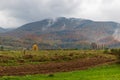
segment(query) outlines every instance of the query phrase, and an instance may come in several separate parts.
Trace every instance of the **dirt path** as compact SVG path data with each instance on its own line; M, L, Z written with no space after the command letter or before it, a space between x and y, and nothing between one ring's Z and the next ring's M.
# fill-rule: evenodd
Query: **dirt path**
M104 59L98 58L91 58L89 59L83 59L75 60L64 62L58 62L60 63L56 62L52 62L44 64L27 65L19 66L14 66L4 67L0 67L0 76L11 75L20 75L35 74L39 74L43 73L41 74L45 73L43 74L49 73L60 72L71 71L76 70L80 70L87 69L94 66L108 62L114 61L109 59L106 59L102 58Z

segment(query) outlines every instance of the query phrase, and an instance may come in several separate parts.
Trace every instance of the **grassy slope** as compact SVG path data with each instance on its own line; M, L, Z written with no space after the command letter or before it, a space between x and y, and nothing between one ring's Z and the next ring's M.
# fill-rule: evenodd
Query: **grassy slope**
M58 73L54 74L55 75L51 77L47 75L30 75L19 77L18 75L17 77L15 76L8 77L6 76L0 78L0 80L120 80L120 65L114 64L115 65L110 65L99 67L93 68L86 70L79 71L67 72Z

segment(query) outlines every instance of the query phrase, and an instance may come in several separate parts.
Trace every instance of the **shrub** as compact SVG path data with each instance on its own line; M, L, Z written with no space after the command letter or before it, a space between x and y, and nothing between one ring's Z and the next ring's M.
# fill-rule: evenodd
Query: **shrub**
M54 74L48 74L48 77L54 77Z
M32 48L34 51L38 51L38 47L37 44L34 44L32 47Z
M109 49L107 48L105 48L103 52L106 53L110 53Z
M120 49L111 49L111 53L117 56L117 57L120 63Z
M112 49L111 48L110 53L117 55L119 55L120 53L120 49Z
M22 57L25 59L32 59L34 55L27 54Z
M18 62L20 63L24 63L26 61L23 59L19 59Z

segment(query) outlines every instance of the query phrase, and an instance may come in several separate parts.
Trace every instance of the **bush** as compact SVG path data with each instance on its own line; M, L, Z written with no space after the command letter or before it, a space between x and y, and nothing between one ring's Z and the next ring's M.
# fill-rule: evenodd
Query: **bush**
M111 54L112 54L116 55L119 61L120 61L120 49L111 49Z
M48 77L54 77L54 74L48 74Z
M117 55L119 55L120 53L120 49L112 49L111 48L110 53Z
M107 54L108 53L110 53L109 49L107 48L105 48L103 52Z
M32 59L34 56L35 55L27 54L22 57L25 59Z

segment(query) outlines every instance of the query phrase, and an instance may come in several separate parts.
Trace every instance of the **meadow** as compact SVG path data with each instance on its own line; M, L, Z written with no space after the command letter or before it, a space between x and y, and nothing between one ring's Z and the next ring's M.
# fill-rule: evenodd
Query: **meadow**
M46 50L32 51L28 50L24 51L20 50L14 51L0 51L0 80L120 80L120 74L119 70L120 68L120 64L116 63L117 62L119 58L117 56L119 55L114 55L113 51L114 52L116 53L116 50L112 50L112 53L109 49L108 51L104 50L64 50L60 49L62 50Z
M89 58L96 57L103 57L113 59L117 58L113 55L107 54L104 53L104 50L45 50L33 51L28 50L24 51L20 50L18 51L0 51L0 66L14 66L24 64L34 64L46 62L56 61L58 62L63 61L67 61L77 59Z

